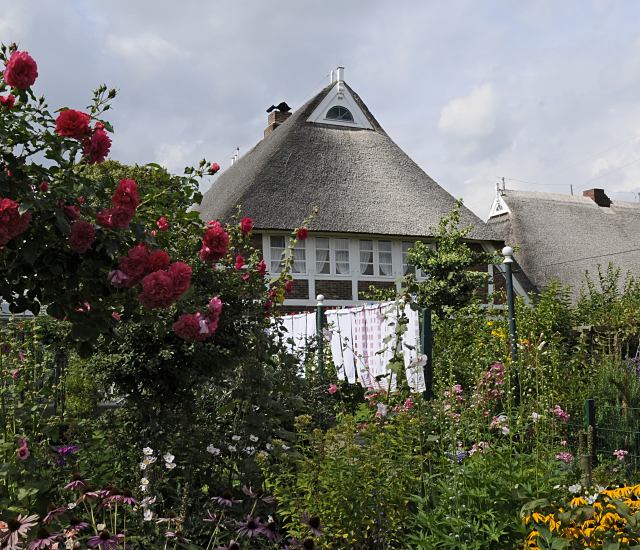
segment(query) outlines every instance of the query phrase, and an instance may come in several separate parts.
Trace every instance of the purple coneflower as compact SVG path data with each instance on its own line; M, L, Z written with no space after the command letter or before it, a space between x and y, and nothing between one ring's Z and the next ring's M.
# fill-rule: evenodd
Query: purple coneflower
M251 515L247 515L245 521L237 523L238 527L238 534L250 538L264 534L263 533L263 526L261 522L259 517L254 519Z
M69 523L68 530L72 530L76 532L81 532L89 527L88 523L75 516L70 518Z
M50 506L48 513L44 517L42 521L46 524L49 524L54 519L62 514L67 511L68 507L64 506L56 507Z
M273 543L278 542L281 538L281 537L277 530L277 524L270 515L267 523L263 524L262 528L262 532L269 541Z
M41 550L53 547L52 546L60 536L60 533L50 533L42 526L38 531L35 539L31 542L27 548L27 550Z
M25 538L32 527L37 524L38 516L36 515L25 516L19 515L16 517L6 521L7 528L0 530L0 543L4 544L3 548L5 547L11 549L20 547L19 540L21 538Z
M322 536L323 532L322 531L322 527L320 519L318 516L310 516L305 512L303 515L303 523L309 528L313 535L318 536Z
M271 496L265 495L263 490L259 489L254 491L250 486L248 488L245 484L242 488L243 493L251 498L259 499L268 504L273 504L275 501L275 497Z
M73 473L71 481L63 488L71 490L87 489L88 487L87 480L83 479L83 477L78 473Z
M87 543L90 548L98 548L101 550L109 550L113 548L117 548L120 542L124 538L124 534L119 534L113 535L105 529L98 534L88 539Z
M111 494L104 499L104 504L109 504L113 502L119 502L124 504L128 504L134 506L138 504L138 502L133 496L130 490L125 490L121 491L114 489L112 494Z
M232 494L229 490L225 490L221 495L213 498L214 502L221 506L226 507L230 507L243 501L240 499L234 499Z
M79 449L78 446L74 445L64 445L64 446L57 447L56 452L61 455L64 456L77 453L78 449Z
M212 514L208 509L207 512L207 516L202 520L205 522L213 523L217 522L219 518L218 518L217 514Z
M234 540L230 540L227 546L222 546L217 548L219 549L216 550L241 550L241 547L239 543Z

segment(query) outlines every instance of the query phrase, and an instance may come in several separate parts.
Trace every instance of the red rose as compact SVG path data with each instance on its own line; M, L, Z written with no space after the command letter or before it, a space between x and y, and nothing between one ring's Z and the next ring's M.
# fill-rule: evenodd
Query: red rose
M90 117L86 113L71 109L66 109L60 113L56 121L56 133L61 136L68 137L80 140L84 139L90 132L90 125L89 127Z
M187 291L190 287L192 272L192 268L187 264L183 262L174 262L169 268L169 273L173 280L175 295L176 299Z
M162 231L167 231L169 228L169 224L167 220L164 216L162 216L157 220L156 224L158 228Z
M80 215L80 206L74 205L65 205L64 207L63 205L63 210L66 215L69 219L73 221L78 219Z
M9 232L5 227L1 226L0 227L0 248L5 246L10 240L11 238Z
M209 305L209 310L213 317L219 317L223 308L223 304L221 300L217 295L210 300Z
M165 269L169 266L170 262L170 258L167 252L163 250L156 250L149 255L148 262L148 271L152 272Z
M243 234L248 234L252 231L254 224L253 219L249 217L243 217L240 223L240 227Z
M24 90L32 86L38 76L37 65L34 59L26 51L15 51L11 56L5 67L4 74L4 80L8 85L19 89Z
M200 323L200 314L182 314L178 319L178 320L173 323L172 328L175 334L182 339L188 341L201 341L207 338L209 335L206 330L206 327L204 333Z
M9 109L13 109L15 102L15 98L16 97L11 94L6 95L8 96L0 96L0 105L7 107Z
M210 173L213 174L217 173L220 169L220 165L217 163L213 163L210 168Z
M112 203L114 207L120 207L129 209L135 211L139 203L138 189L136 181L132 179L121 179L112 197Z
M79 205L83 205L85 202L85 200L83 196L78 196L76 200L76 201Z
M240 254L238 254L235 259L235 268L240 271L245 264L245 260L244 257Z
M31 215L28 211L22 214L19 213L19 204L11 199L5 198L0 199L0 246L4 246L10 240L27 230L31 220Z
M203 237L203 244L200 255L203 261L216 261L223 257L227 252L229 245L229 236L218 221L210 221Z
M145 244L142 243L137 245L128 251L127 256L119 257L119 264L121 271L125 273L132 280L132 284L134 284L141 279L148 271L148 263L149 253Z
M103 130L105 129L105 125L101 122L100 121L96 122L94 126L94 130Z
M87 160L87 162L91 164L103 162L109 153L111 145L111 140L105 130L97 129L90 138L85 139L83 143L83 153Z
M70 239L70 247L74 252L83 253L90 249L95 239L95 227L90 223L83 220L78 220L72 225Z
M267 270L267 266L263 258L258 263L256 268L258 273L263 276L265 275Z
M46 181L42 181L39 186L40 191L45 192L47 192L49 187L48 182Z
M145 276L142 280L142 291L138 297L139 301L145 308L150 309L165 308L170 306L175 300L174 298L175 294L173 280L170 274L165 271L156 271Z
M110 228L111 226L111 209L106 209L96 213L96 221L100 226Z
M122 207L116 207L108 210L110 217L110 227L115 228L126 228L130 223L134 215L135 211Z
M293 281L291 280L287 280L284 285L284 289L287 294L291 293L293 289Z
M296 236L298 240L302 241L308 238L308 229L305 227L301 227L296 230Z

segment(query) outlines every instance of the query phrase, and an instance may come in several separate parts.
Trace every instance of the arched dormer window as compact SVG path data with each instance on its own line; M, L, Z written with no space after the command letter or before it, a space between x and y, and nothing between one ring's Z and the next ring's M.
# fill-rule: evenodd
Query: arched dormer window
M334 120L344 122L355 122L352 114L347 108L340 106L335 106L330 108L326 114L325 118L328 120Z

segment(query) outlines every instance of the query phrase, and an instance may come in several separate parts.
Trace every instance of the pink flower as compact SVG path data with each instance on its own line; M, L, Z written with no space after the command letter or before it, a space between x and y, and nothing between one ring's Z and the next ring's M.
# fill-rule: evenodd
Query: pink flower
M284 285L284 291L288 294L292 292L294 287L293 286L293 281L291 280L287 280Z
M121 270L112 270L108 275L107 279L110 284L115 287L129 287L131 279Z
M111 314L112 318L117 321L120 321L121 319L121 315L119 312L115 311L114 310Z
M13 380L16 381L19 379L20 371L20 370L16 368L17 369L12 369L10 372L10 374Z
M157 228L161 231L167 231L169 228L169 224L167 219L163 216L161 216L156 222Z
M38 75L37 65L34 59L25 51L15 51L11 56L4 70L4 80L8 85L22 90L26 90L33 85Z
M13 109L15 102L15 98L16 97L11 94L6 95L8 96L0 96L0 105L1 105L8 108L9 109Z
M238 254L235 259L235 269L237 270L241 270L245 264L245 260L243 256L240 254Z
M337 385L335 384L330 384L327 390L330 395L332 395L338 392L339 389Z
M565 464L569 464L573 461L573 457L574 458L572 454L568 452L561 452L557 454L556 454L555 458L560 461L564 462Z
M67 109L62 111L61 111L56 120L56 133L61 136L82 140L90 134L90 118L88 114L83 112L71 109Z
M220 165L219 164L214 162L211 166L209 170L210 173L213 174L217 173L220 169Z
M243 234L248 234L252 231L254 224L253 218L247 217L242 218L242 219L240 223L240 227Z
M570 419L570 415L565 411L558 405L556 405L552 410L553 414L560 420L564 422L566 422Z
M100 163L105 160L109 153L112 142L107 133L102 129L97 129L90 138L86 138L83 143L83 153L89 163L92 164Z
M83 253L90 249L95 239L95 227L90 223L83 220L78 220L71 226L70 244L70 248L77 253Z
M618 449L612 453L619 461L623 462L628 454L628 450Z
M257 272L261 275L263 276L266 274L267 268L266 264L263 258L258 263L256 267Z
M404 403L403 405L403 409L406 411L411 409L414 408L415 404L411 398L407 398Z
M16 453L18 459L23 461L29 459L30 453L28 446L28 442L26 438L22 438L18 440L19 446Z
M218 296L215 296L210 300L209 305L209 309L210 313L214 316L219 316L222 310L223 306L223 304L221 300Z
M307 239L308 235L308 230L305 226L300 228L296 229L296 236L298 240L302 241Z

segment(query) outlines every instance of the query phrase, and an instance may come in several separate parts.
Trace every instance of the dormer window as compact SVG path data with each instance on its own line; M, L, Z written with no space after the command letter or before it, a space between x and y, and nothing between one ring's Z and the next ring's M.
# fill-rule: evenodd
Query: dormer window
M352 114L347 108L340 106L333 106L327 111L325 118L328 120L334 120L344 122L355 122Z

